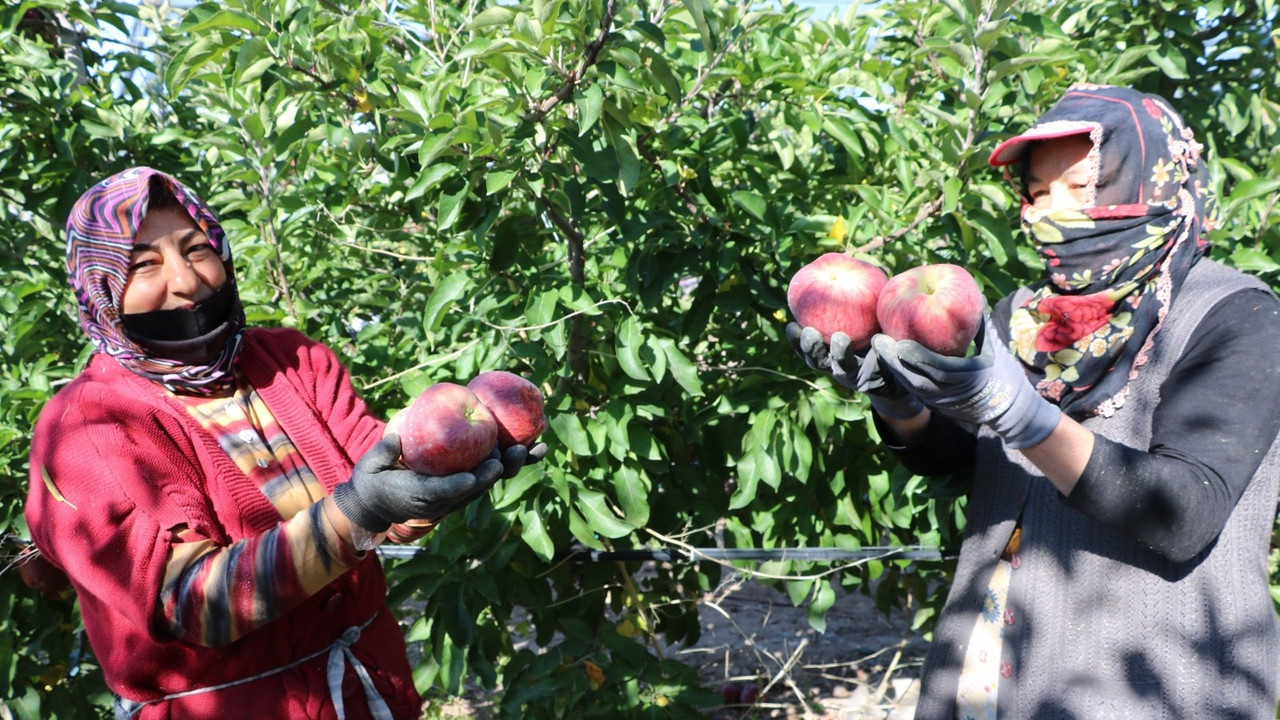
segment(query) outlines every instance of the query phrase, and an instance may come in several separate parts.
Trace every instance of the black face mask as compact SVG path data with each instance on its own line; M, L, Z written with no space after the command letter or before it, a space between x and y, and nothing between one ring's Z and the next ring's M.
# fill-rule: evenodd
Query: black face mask
M229 318L236 294L233 282L227 281L207 299L190 309L175 309L126 314L122 316L123 326L129 338L159 356L192 364L205 364L220 352L230 329Z

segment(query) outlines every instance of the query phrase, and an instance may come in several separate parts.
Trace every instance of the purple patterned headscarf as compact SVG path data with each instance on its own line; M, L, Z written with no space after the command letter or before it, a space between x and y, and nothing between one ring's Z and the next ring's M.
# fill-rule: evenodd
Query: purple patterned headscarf
M134 240L150 204L153 182L167 189L206 235L227 269L227 282L236 288L230 248L220 223L198 196L170 175L145 167L134 167L107 178L86 191L75 204L66 223L68 275L79 305L80 325L100 351L109 354L129 370L179 393L206 395L226 388L234 382L232 370L240 347L245 321L237 293L233 301L228 321L233 325L220 352L201 366L162 357L131 339L124 329L121 308Z

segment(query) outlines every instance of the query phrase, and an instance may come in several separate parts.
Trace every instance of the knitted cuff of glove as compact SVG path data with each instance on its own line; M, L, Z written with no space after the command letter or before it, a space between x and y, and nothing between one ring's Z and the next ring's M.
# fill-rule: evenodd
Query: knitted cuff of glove
M355 490L350 481L339 484L334 490L333 495L335 503L340 511L354 524L372 533L380 533L385 532L391 527L391 522L382 517L368 506Z
M1021 450L1041 443L1055 430L1062 416L1060 409L1041 396L1033 389L1028 386L1027 390L1021 393L1005 416L1019 420L1004 428L1000 427L998 423L993 427L1001 436L1009 447L1016 450Z

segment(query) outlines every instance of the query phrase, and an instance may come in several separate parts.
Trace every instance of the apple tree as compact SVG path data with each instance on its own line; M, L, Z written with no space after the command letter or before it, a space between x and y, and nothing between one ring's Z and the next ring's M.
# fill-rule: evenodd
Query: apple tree
M527 376L547 394L549 457L436 529L417 557L387 560L393 596L418 659L414 681L432 698L461 694L471 684L500 689L503 717L691 716L718 700L674 650L698 639L697 601L730 570L712 561L579 563L565 557L573 549L860 547L921 544L953 548L963 528L962 478L925 480L906 473L879 444L864 400L809 372L784 341L788 278L823 251L848 251L894 271L928 261L968 266L991 300L1038 275L1037 259L1018 235L1013 187L984 161L999 140L1031 123L1074 81L1126 83L1168 95L1208 145L1223 211L1214 254L1273 281L1278 267L1275 2L904 0L850 6L829 18L789 3L581 0L361 3L344 0L233 0L190 7L43 0L0 11L0 223L2 380L0 522L20 539L29 429L45 400L83 365L88 353L76 330L61 259L60 227L71 201L95 179L134 163L174 172L207 198L231 236L250 322L294 326L337 350L375 411L388 416L434 381L465 382L482 370L505 369ZM102 682L76 632L75 605L42 603L9 572L0 576L11 631L0 642L0 696L23 717L87 717L87 704L104 713ZM874 592L883 607L908 606L927 632L948 564L876 560L840 566L788 560L733 568L780 585L820 629L827 611L846 592Z

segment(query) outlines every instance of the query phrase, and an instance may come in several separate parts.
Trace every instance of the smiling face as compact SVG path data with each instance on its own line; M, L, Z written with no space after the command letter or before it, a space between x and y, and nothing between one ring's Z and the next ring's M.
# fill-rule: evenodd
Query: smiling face
M165 207L150 210L140 224L135 238L122 299L121 311L125 314L143 313L152 311L190 308L209 297L227 281L227 274L223 262L205 234L181 207Z
M1091 204L1093 200L1095 178L1092 171L1089 155L1093 148L1092 142L1086 135L1076 135L1035 143L1029 150L1028 170L1025 179L1029 204L1041 213L1065 210L1079 210Z

